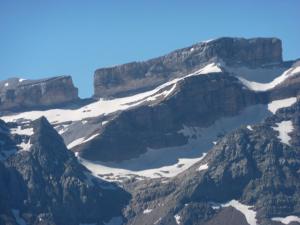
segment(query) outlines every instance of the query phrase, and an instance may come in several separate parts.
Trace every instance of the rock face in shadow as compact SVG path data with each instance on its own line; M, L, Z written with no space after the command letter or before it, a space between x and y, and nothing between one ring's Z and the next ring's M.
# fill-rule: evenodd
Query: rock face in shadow
M61 76L47 79L37 80L25 80L18 78L14 78L3 81L0 82L0 110L14 110L30 108L35 108L48 107L58 105L65 103L74 101L79 99L78 94L78 90L73 84L71 76Z
M110 221L111 218L121 216L121 210L131 196L114 184L109 183L94 177L86 168L79 164L73 153L66 148L62 139L44 117L33 122L34 133L30 138L30 142L32 146L29 151L20 151L13 155L3 162L0 161L0 224L7 224L15 219L12 213L17 211L20 217L28 224L47 224L51 225L58 224L67 225L90 224L94 223L101 224Z
M202 66L212 61L220 60L229 65L238 65L257 66L267 64L278 64L282 63L282 51L281 40L274 38L255 38L251 39L237 38L221 38L210 41L199 43L189 47L174 51L164 56L141 62L134 62L109 68L102 68L95 71L94 78L94 97L110 97L126 95L130 94L156 86L172 78L177 77L196 71Z
M212 73L208 75L193 76L180 81L176 85L174 93L167 98L156 104L140 106L126 111L121 112L103 129L101 134L92 140L72 149L76 151L81 151L81 156L85 159L107 161L119 161L134 158L146 152L148 148L159 148L177 146L186 144L188 139L179 131L184 129L183 125L187 127L207 127L211 125L218 119L223 117L236 115L242 110L248 106L266 102L266 97L264 93L257 93L249 91L242 86L238 79L226 73Z
M176 225L174 216L178 215L182 224L196 225L201 224L224 224L221 219L237 213L229 212L224 212L222 207L215 207L220 203L225 203L235 199L247 206L253 206L252 210L256 211L256 218L259 225L276 224L269 220L273 217L285 217L291 215L300 215L300 153L296 135L299 131L300 101L290 108L282 109L275 115L268 118L263 124L252 126L252 129L241 128L227 135L212 149L208 153L204 159L169 181L162 183L158 180L145 181L136 186L133 192L133 198L126 212L129 220L128 224L153 224L155 220L160 225ZM292 139L289 145L282 143L278 137L278 133L273 128L278 122L291 120L295 128L291 135ZM236 216L237 220L233 219L232 224L245 224L245 220L239 221L244 215ZM143 209L151 209L151 213L144 214ZM199 170L200 166L206 164L206 169Z

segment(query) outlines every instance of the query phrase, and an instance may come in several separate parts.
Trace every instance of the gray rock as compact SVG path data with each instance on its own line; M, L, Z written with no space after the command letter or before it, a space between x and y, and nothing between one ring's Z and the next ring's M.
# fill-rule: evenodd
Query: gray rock
M126 111L121 112L109 123L103 128L99 136L90 141L76 147L72 150L81 152L81 156L89 160L114 161L119 161L134 158L146 152L148 148L159 148L186 145L188 138L178 131L183 130L183 125L190 127L207 127L211 125L218 119L223 117L236 115L248 106L261 103L265 103L267 100L265 93L255 93L244 88L236 78L226 73L212 73L206 76L192 76L178 82L176 89L173 94L151 105L146 104Z
M73 84L71 76L61 76L47 79L37 80L22 80L18 78L14 78L2 81L0 81L0 110L24 110L30 108L38 108L54 106L78 100L78 90Z
M206 42L202 42L189 47L174 51L164 56L141 62L134 62L109 68L104 68L96 70L94 76L94 97L110 97L130 94L151 88L165 82L171 78L179 77L186 74L193 72L209 62L221 60L229 65L239 65L258 66L266 64L278 64L282 63L282 51L281 40L274 38L256 38L252 39L236 38L221 38Z
M230 218L231 212L224 212L212 207L217 203L223 203L235 199L247 205L254 205L254 209L257 213L258 225L277 224L270 221L271 217L284 217L290 215L300 215L300 159L299 146L293 141L291 146L282 144L278 138L278 134L273 128L277 122L284 120L292 120L296 128L291 135L293 139L296 139L295 133L299 132L300 102L292 107L280 110L275 116L271 116L262 125L252 126L253 130L241 128L225 136L207 155L203 160L168 182L160 183L160 180L143 181L136 184L135 188L130 187L133 197L126 211L129 225L140 224L135 221L142 221L146 225L158 220L164 221L158 224L170 225L175 223L172 217L179 215L184 224L227 224L222 219ZM241 215L232 220L232 224L246 224ZM141 209L151 206L152 212L145 215ZM208 163L208 169L199 171L198 167L204 163Z
M93 223L102 224L109 221L112 217L121 216L121 210L129 199L130 195L114 184L106 182L92 176L90 172L78 162L73 153L66 148L62 139L44 117L33 122L34 134L30 139L32 146L29 151L21 151L11 156L4 161L4 166L0 160L0 217L6 224L11 218L11 210L16 209L20 211L20 215L29 225L34 224L54 224L77 225L81 223Z

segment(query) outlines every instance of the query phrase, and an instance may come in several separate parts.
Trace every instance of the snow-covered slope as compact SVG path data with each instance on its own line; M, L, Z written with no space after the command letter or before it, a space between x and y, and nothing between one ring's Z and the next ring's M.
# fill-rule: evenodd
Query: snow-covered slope
M292 97L290 98L282 99L273 101L268 104L268 110L272 112L274 115L276 112L276 111L282 108L288 107L294 104L295 102L296 104L297 99L296 97Z
M121 110L125 110L132 107L148 102L154 101L159 97L168 97L174 90L175 86L177 82L188 77L193 76L202 75L212 73L222 72L222 71L219 65L215 63L211 63L204 67L193 73L180 78L174 79L152 90L127 97L111 99L111 100L100 99L97 101L77 109L55 109L35 111L30 111L1 117L4 121L9 122L16 122L19 120L34 120L44 115L52 124L57 124L66 122L71 121L81 121L85 119L90 118L96 117L102 115L107 115L115 112Z
M266 91L271 89L275 87L283 82L287 79L299 73L300 73L300 66L298 65L296 66L291 68L285 71L283 74L276 78L272 81L268 83L261 83L253 81L250 81L242 77L238 77L241 82L248 88L251 90L256 91Z
M122 181L127 178L136 177L140 179L165 177L166 178L175 176L200 161L203 157L204 153L214 146L214 143L217 142L220 136L241 126L258 123L271 114L268 110L266 105L256 105L247 108L236 116L224 118L216 121L213 125L206 128L188 127L185 126L183 130L178 131L188 137L189 141L187 145L178 147L172 147L161 149L150 149L144 154L137 158L117 163L115 162L93 162L79 158L80 162L93 172L93 174L107 180L114 181Z

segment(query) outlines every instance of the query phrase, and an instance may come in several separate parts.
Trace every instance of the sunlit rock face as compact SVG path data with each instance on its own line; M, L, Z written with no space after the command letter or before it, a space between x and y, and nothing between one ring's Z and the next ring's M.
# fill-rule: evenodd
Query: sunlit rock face
M138 92L158 85L173 77L179 77L185 74L193 72L202 66L212 61L222 61L229 65L238 65L257 66L269 64L278 64L282 63L282 45L280 40L275 38L255 38L251 39L237 38L221 38L213 40L199 43L186 48L180 49L163 56L146 61L140 62L133 62L108 68L101 68L95 71L94 78L94 97L103 97L122 96Z
M19 109L23 110L26 108L36 108L54 106L73 101L78 100L78 90L73 84L71 76L60 76L51 78L39 80L27 80L19 78L13 78L6 80L0 82L0 110L6 110Z

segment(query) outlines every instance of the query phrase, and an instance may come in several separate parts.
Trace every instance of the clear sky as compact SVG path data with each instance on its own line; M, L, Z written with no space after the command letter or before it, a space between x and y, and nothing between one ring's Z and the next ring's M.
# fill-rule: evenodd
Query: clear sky
M45 0L0 0L0 80L15 76L31 79L67 74L72 75L76 86L80 88L80 97L90 97L93 92L92 80L95 69L133 61L138 61L161 55L175 49L184 47L203 40L224 36L251 37L263 36L281 38L283 42L285 60L300 58L300 0L294 0L169 0Z

